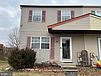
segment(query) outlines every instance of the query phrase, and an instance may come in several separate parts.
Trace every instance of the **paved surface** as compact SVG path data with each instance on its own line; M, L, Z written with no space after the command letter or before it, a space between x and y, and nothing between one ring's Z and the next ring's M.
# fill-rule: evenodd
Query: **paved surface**
M101 74L100 74L96 76L101 76Z

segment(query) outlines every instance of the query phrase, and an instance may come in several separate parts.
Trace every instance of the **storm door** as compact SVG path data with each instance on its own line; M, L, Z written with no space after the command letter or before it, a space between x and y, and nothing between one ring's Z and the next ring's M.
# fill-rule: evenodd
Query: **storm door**
M60 40L60 48L61 60L63 62L71 62L72 60L72 46L71 37L61 37Z

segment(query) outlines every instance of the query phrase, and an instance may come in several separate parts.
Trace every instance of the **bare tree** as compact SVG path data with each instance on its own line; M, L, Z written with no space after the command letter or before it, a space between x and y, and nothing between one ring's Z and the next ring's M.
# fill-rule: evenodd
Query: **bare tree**
M10 45L8 46L15 48L13 47L18 48L19 46L19 31L17 27L12 29L11 30L8 36L9 40L8 38L9 42L7 43Z

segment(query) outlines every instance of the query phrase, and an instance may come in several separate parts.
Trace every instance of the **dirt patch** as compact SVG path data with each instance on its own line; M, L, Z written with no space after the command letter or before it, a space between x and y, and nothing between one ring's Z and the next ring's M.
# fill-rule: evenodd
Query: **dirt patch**
M94 67L78 67L78 76L101 76L101 69L98 69Z
M13 72L13 76L63 76L65 75L61 72L42 72L34 71L32 72Z

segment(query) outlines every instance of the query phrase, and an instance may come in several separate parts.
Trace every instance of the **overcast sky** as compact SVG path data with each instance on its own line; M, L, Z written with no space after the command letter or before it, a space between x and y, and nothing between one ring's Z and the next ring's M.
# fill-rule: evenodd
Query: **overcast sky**
M20 4L101 4L101 0L2 0L0 3L0 43L6 44L7 46L8 39L8 35L10 30L15 27L19 27L20 19L20 12L21 12L20 8Z

